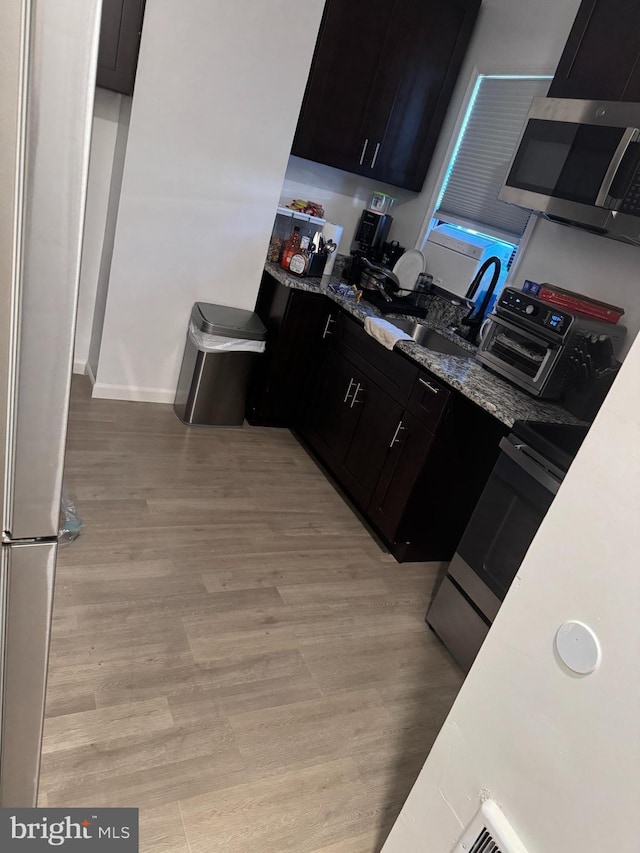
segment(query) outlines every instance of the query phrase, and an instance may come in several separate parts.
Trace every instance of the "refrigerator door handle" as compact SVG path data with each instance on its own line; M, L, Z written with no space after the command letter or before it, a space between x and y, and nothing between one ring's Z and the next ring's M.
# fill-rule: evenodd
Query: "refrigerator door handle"
M19 539L15 539L7 532L3 530L0 541L2 545L5 545L17 547L25 545L50 544L56 544L59 538L55 537L35 537Z

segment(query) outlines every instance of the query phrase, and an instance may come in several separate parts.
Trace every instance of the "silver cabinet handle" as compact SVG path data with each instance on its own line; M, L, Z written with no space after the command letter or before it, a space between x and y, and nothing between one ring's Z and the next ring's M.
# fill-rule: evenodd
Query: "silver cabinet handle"
M381 142L377 142L372 161L370 167L372 170L375 166L375 165L381 145Z
M418 377L418 381L423 385L431 392L434 394L439 394L440 389L430 383L422 378Z
M354 378L351 378L349 384L347 391L344 398L343 402L346 403L348 402L351 389L354 384L356 384Z
M360 383L357 383L357 386L354 392L350 407L351 409L357 403L361 403L362 401L357 399L357 396L362 387Z
M391 448L396 444L398 439L399 433L405 429L405 428L401 419L396 429L393 437L389 446Z
M359 161L359 165L362 165L364 160L365 155L369 140L370 139L366 138L362 149L361 156Z
M334 333L330 329L331 324L335 323L335 321L331 314L329 314L322 334L322 339L326 338L328 335L332 335Z

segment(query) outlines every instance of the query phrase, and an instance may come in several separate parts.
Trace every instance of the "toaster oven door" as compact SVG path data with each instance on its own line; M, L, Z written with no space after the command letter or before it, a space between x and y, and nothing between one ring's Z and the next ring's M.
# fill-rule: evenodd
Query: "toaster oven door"
M489 319L488 327L483 337L477 356L480 362L536 396L543 396L549 377L560 356L561 344L551 342L517 324L493 314Z

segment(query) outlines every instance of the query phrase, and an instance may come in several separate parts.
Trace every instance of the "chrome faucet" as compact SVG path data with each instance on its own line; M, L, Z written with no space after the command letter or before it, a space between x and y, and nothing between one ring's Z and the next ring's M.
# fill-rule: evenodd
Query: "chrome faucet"
M476 345L479 331L484 319L484 315L490 300L494 292L500 276L502 267L500 259L496 256L492 256L485 261L478 270L474 278L470 284L466 294L466 299L473 300L483 278L488 269L493 265L494 269L491 281L482 301L480 306L474 306L466 317L461 320L462 325L469 327L469 331L465 337L472 343Z

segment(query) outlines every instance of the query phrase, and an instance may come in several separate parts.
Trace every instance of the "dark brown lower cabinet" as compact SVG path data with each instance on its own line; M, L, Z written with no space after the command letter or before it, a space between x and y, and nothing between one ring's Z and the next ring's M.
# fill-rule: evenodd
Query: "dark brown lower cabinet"
M376 486L388 452L397 439L396 433L417 372L416 366L394 353L388 352L363 331L362 325L341 312L334 326L330 349L321 371L309 417L301 432L306 440L330 469L335 478L360 508L366 508Z
M392 444L389 449L366 513L374 525L390 543L396 541L398 530L414 487L429 453L434 435L408 413L404 411L392 438Z
M354 406L360 407L360 417L340 467L339 475L344 488L352 495L357 504L363 508L367 506L378 481L387 454L393 440L397 424L400 422L403 412L402 408L364 376L363 381L357 386Z
M450 560L496 460L499 440L508 431L500 422L397 351L387 351L364 332L362 325L323 295L287 288L265 273L256 308L268 331L267 350L253 379L247 417L251 424L292 428L398 560Z
M358 388L358 379L364 378L356 368L332 348L326 358L316 389L308 420L303 429L307 441L334 473L338 473L343 459L351 442L362 413L361 405L354 407L353 402L354 391Z
M362 333L358 323L345 315L338 318L331 347L323 364L307 421L299 432L305 442L400 563L411 560L450 560L498 455L499 439L508 432L500 422L426 371L420 371L400 353L385 350ZM406 385L409 368L414 371L412 384Z
M269 274L265 272L255 309L267 329L266 351L259 359L251 381L246 418L252 425L276 427L299 428L305 420L311 398L314 392L320 363L326 352L340 310L323 295L289 288L279 283Z
M307 440L359 507L367 505L375 487L396 425L402 414L402 408L349 361L332 349L328 354L318 386L305 434Z
M500 440L508 431L505 426L479 407L458 393L452 391L445 410L434 432L427 452L419 466L412 484L401 494L405 501L402 514L392 538L386 537L391 551L399 562L415 560L447 561L451 559L498 457Z

